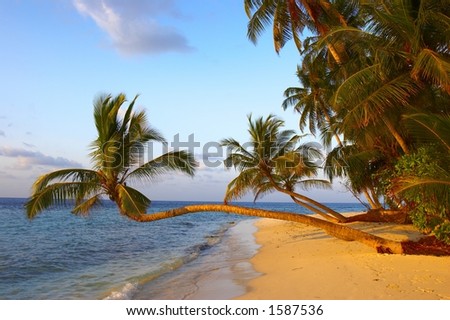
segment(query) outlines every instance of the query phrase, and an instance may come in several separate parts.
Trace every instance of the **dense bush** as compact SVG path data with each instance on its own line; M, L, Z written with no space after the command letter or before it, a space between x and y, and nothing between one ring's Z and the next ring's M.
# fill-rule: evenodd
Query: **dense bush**
M410 187L400 192L399 194L403 202L409 209L409 214L413 223L418 229L427 234L432 233L440 240L450 243L450 205L449 201L450 185L440 184L425 183L425 181L432 181L440 179L447 174L445 167L448 166L449 158L440 152L432 146L423 146L413 153L405 155L398 160L394 167L394 175L390 188L394 190L400 186L406 181L410 184Z

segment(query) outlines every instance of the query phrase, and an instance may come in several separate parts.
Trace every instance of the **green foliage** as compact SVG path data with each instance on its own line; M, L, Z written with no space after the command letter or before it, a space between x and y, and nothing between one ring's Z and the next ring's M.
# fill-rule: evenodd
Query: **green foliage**
M298 144L302 136L297 135L291 130L282 130L284 122L273 115L263 118L252 119L251 114L248 118L250 139L248 143L242 145L232 138L222 140L222 145L228 148L230 153L224 162L226 167L233 167L239 171L239 175L228 184L225 197L225 203L241 197L248 192L253 192L255 201L266 194L275 191L287 194L297 203L314 212L329 218L328 214L340 221L346 221L344 217L331 209L295 191L296 186L307 190L309 187L330 188L330 181L315 179L319 167L314 163L322 158L320 150L310 144Z
M450 244L450 185L441 185L434 183L424 183L427 181L435 181L447 175L447 173L442 166L448 166L449 160L445 153L439 152L439 149L432 145L428 145L421 147L415 152L400 158L394 166L394 175L390 188L394 191L408 204L410 217L414 225L420 230L426 233L433 233L437 238ZM401 187L405 183L409 183L409 188Z
M94 169L64 169L46 174L38 178L33 186L33 192L26 204L27 216L31 219L47 208L54 205L63 205L69 200L76 200L72 213L85 215L106 196L116 203L121 213L130 217L137 218L145 213L151 201L143 194L127 185L127 181L151 180L157 176L175 171L179 171L192 176L195 171L197 164L192 155L185 151L177 151L169 152L142 164L142 156L147 143L158 142L165 142L164 138L154 129L149 126L145 111L133 111L137 96L131 101L121 117L120 111L126 101L125 94L120 94L115 97L109 95L101 96L94 101L94 120L98 135L96 140L91 143L91 150L90 154Z
M309 24L315 32L311 37L303 40L302 62L297 72L301 87L291 87L286 90L282 108L293 107L300 115L300 130L308 128L313 135L320 130L324 145L330 146L333 136L337 141L337 146L327 157L325 172L329 178L337 177L348 179L352 192L368 194L377 202L381 196L394 209L410 202L402 196L416 188L432 189L445 199L450 167L442 162L438 163L442 170L440 174L433 173L432 162L417 164L418 159L409 158L409 165L417 171L407 175L408 167L402 168L403 174L397 177L395 188L391 183L397 161L404 155L408 155L420 145L437 143L444 147L443 153L449 153L450 125L444 115L450 113L450 53L448 44L450 40L449 0L418 0L369 1L321 1L328 9L310 11L319 15L324 12L336 12L327 19L315 19L314 14L302 18L311 20ZM261 3L276 4L280 1L262 1L250 1L260 10L267 13L270 6L263 7ZM320 2L298 1L306 8L312 8ZM285 15L284 25L293 24L294 15ZM265 17L263 27L276 20L270 14Z
M313 163L322 156L319 150L312 146L299 144L301 136L297 135L291 130L282 130L284 123L281 119L271 115L265 118L261 117L253 120L250 114L248 118L250 141L244 146L234 139L230 138L222 140L222 145L228 148L230 154L225 160L225 167L234 167L241 173L231 181L227 188L225 202L241 197L251 190L255 196L255 200L270 192L280 189L294 191L296 185L303 188L314 187L329 187L329 181L313 179L317 174L318 167Z

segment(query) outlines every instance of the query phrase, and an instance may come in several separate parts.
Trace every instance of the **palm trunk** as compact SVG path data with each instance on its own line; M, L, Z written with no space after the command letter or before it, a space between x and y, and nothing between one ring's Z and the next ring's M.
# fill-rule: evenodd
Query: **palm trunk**
M404 139L393 125L389 119L387 119L385 115L381 117L383 121L387 127L389 131L393 136L402 149L405 154L409 154L409 149Z
M382 206L381 204L376 197L376 196L372 190L368 188L367 188L363 190L363 193L366 198L368 201L372 209L378 209L382 208Z
M291 199L297 204L304 207L312 212L313 212L321 216L330 221L337 222L339 222L339 220L333 217L330 217L330 215L324 213L316 208L312 206L295 198L296 197L291 196Z
M338 144L338 146L342 148L343 147L343 143L340 138L338 134L337 133L333 133L334 136ZM331 119L329 115L326 111L325 109L324 115L325 113L325 118L328 124L330 125L331 123Z
M377 250L379 252L401 254L403 253L402 243L386 239L358 230L310 216L285 212L274 211L235 206L214 204L204 204L200 205L190 205L166 211L137 216L129 216L129 218L139 222L150 222L198 212L219 212L249 216L282 220L296 222L310 226L317 227L323 230L328 234L342 240L349 241L357 241Z
M382 207L382 206L374 194L373 190L369 190L371 191L370 194L366 188L363 192L363 193L365 197L369 203L371 208L374 209L378 209ZM343 147L343 144L338 134L334 132L334 136L337 142L339 147ZM325 111L325 117L329 125L331 123L331 119L329 115ZM370 195L372 194L373 196Z
M322 36L326 35L329 30L329 27L319 21L318 13L324 9L317 4L310 4L306 2L303 2L303 5L314 24L318 33ZM348 56L343 47L339 48L327 41L327 47L333 58L338 65L342 65L346 61L348 60ZM343 26L347 26L345 19L340 14L339 16L340 24Z
M274 180L270 173L267 169L261 168L264 174L269 180L274 188L278 191L288 195L291 197L302 200L302 202L305 202L311 206L311 205L317 208L315 210L322 209L324 214L328 214L327 217L328 220L332 220L328 215L330 215L336 219L340 222L346 222L347 218L339 213L324 205L310 198L289 190L281 188Z
M288 195L292 198L300 199L301 200L316 207L316 211L317 209L318 208L323 210L322 215L326 216L327 219L335 221L336 218L339 222L346 222L347 218L339 213L324 205L310 198L294 192L284 189L280 187L270 178L276 190L280 192L284 193ZM330 214L332 217L334 218L330 218ZM312 211L316 213L318 212Z

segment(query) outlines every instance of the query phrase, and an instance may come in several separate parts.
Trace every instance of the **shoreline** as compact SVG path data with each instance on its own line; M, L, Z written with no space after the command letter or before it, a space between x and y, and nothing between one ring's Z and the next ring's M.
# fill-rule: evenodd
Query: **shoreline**
M248 281L255 278L260 274L253 269L250 259L256 254L258 247L253 236L257 229L253 219L238 221L225 232L220 242L204 252L198 257L185 265L143 285L137 294L133 296L133 300L227 300L246 293Z
M260 299L276 300L280 299L287 300L293 299L311 300L320 299L333 300L337 299L368 300L450 299L450 273L448 268L450 264L450 257L390 255L376 253L373 249L357 242L348 242L331 237L320 229L290 222L266 219L259 219L254 223L258 229L254 234L256 241L261 247L250 261L256 271L263 274L247 282L247 292L234 298L247 300ZM410 226L358 222L350 224L352 227L395 240L416 240L422 236Z

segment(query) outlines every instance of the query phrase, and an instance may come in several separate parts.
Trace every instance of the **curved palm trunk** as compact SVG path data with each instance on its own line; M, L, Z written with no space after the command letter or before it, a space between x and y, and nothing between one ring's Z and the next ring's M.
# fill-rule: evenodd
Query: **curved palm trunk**
M347 221L346 217L342 215L328 207L310 198L294 192L289 192L289 194L287 190L281 192L287 193L291 196L295 196L294 197L309 203L323 210L327 213L329 214L328 216L328 220L333 220L337 219L338 221L343 223ZM330 219L330 218L329 215L331 215L334 219Z
M347 218L339 213L324 205L310 198L300 194L282 188L277 185L273 180L270 178L276 190L280 192L284 193L288 195L292 198L300 199L303 206L305 202L309 204L307 208L312 206L316 207L315 210L312 210L313 212L318 213L318 208L323 210L321 215L330 220L334 221L338 220L340 222L346 222ZM333 217L334 218L330 218L330 216Z
M357 241L375 249L379 252L401 254L403 253L402 243L386 239L358 230L310 216L285 212L274 211L235 206L215 204L204 204L200 205L190 205L166 211L137 216L129 216L129 218L139 222L150 222L198 212L219 212L249 216L282 220L296 222L311 226L320 228L330 235L346 241Z
M377 199L375 194L374 194L373 190L367 188L363 190L363 193L365 197L368 201L372 209L378 209L382 208L382 206L378 199ZM370 190L370 194L369 192Z
M321 216L330 221L337 222L339 222L339 220L326 214L314 207L309 205L306 203L299 200L292 196L291 195L291 199L297 204L304 207L309 210Z
M272 185L276 190L280 192L288 195L292 198L300 199L303 206L309 209L308 207L304 206L305 201L309 207L314 206L316 211L313 210L313 212L318 213L319 209L323 210L321 215L322 215L329 220L333 220L334 222L336 218L340 222L346 222L347 218L339 213L324 205L310 198L289 190L280 187L274 180L269 171L262 167L264 174L269 180ZM333 218L335 219L330 219L330 214Z

